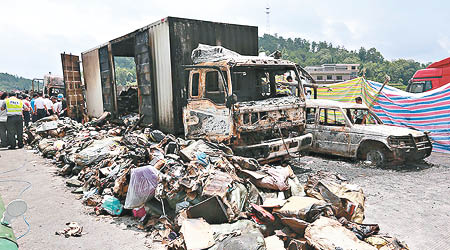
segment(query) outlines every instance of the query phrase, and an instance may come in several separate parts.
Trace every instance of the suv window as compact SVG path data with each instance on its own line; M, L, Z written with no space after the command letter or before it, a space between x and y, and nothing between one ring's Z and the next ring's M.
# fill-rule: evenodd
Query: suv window
M320 109L320 111L319 124L329 126L345 126L345 117L343 113L338 109Z
M205 98L207 98L211 100L216 103L221 104L225 103L225 93L223 87L223 81L218 71L208 71L207 73L206 71L205 82ZM223 75L226 77L226 74Z
M355 124L373 125L376 124L382 124L382 122L378 119L366 109L346 109L347 115L352 123Z

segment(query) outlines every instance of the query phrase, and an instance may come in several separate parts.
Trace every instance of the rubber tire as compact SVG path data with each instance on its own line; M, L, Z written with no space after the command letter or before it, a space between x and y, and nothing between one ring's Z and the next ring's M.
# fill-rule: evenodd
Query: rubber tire
M370 149L366 154L366 159L367 161L371 161L376 167L381 167L385 165L387 161L386 158L386 154L384 150L380 148L376 148L374 149Z

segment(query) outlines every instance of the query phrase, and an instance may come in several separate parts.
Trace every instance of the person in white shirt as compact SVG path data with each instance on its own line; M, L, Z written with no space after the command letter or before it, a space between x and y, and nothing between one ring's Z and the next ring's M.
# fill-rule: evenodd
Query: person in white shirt
M52 105L53 113L59 116L60 113L62 109L62 104L61 102L56 100L56 97L52 97L53 107Z
M53 111L52 109L53 103L51 99L50 99L48 95L45 95L44 102L45 100L44 105L46 106L47 112L47 116L49 116L53 115Z
M42 118L46 117L47 113L48 113L44 98L42 97L42 93L38 93L38 97L35 101L34 104L35 108L34 109L34 113L37 117L37 121L38 120Z
M1 144L0 142L0 147L6 147L8 146L7 137L7 111L5 110L1 111L0 109L0 138ZM2 106L5 101L6 98L8 98L8 94L7 92L3 92L3 93L0 97L0 107Z

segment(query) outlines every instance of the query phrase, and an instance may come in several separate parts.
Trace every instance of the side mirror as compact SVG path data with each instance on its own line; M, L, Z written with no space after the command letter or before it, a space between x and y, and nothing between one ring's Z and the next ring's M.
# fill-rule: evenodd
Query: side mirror
M226 100L226 107L230 109L236 102L237 104L237 96L235 94L231 94L233 95L228 96Z

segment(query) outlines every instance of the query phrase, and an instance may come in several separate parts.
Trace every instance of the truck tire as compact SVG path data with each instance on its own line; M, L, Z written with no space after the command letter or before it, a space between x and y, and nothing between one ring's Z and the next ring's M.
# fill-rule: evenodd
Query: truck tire
M373 149L369 149L366 154L366 161L370 161L371 163L377 167L381 167L385 165L387 161L386 158L386 151L381 148L375 148Z

